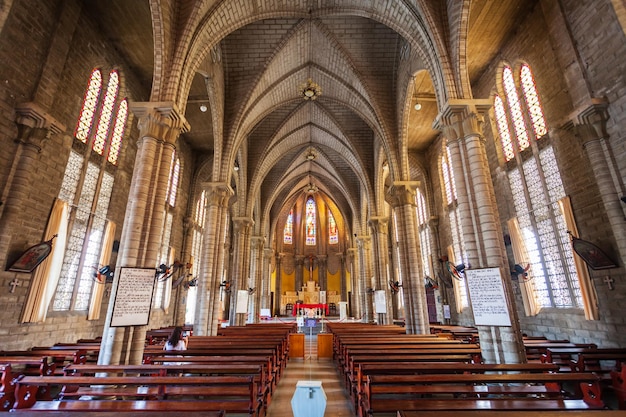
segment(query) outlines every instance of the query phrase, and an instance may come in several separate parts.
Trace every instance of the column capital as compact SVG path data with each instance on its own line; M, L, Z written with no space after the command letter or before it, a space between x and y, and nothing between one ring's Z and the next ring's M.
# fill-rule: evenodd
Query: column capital
M34 102L27 102L25 103L21 103L15 106L16 118L16 123L22 125L37 129L46 129L52 134L57 134L65 131L67 127L54 118L44 109L38 104Z
M609 135L606 129L609 117L608 108L608 102L604 99L593 99L591 103L586 107L577 110L570 118L572 121L566 124L566 128L573 127L584 145L590 142L601 139L608 138Z
M395 181L387 190L385 197L386 201L394 208L406 205L416 205L416 189L420 186L420 181Z
M250 227L254 225L254 221L252 218L248 217L233 217L232 220L234 227L235 232L246 232Z
M377 216L375 217L371 217L368 222L370 227L374 233L387 234L388 232L388 228L389 218L382 216Z
M468 100L462 99L450 99L443 107L441 112L434 121L433 126L436 129L441 130L449 141L456 141L471 136L477 136L484 140L482 127L484 120L484 114L491 108L492 104L491 99L472 99Z
M201 189L207 191L207 205L211 206L213 205L223 207L227 207L230 199L234 196L234 191L227 183L223 182L204 182L200 184Z
M357 245L360 250L369 248L372 239L371 236L367 235L363 235L361 236L357 236L356 239Z
M138 117L138 126L140 130L140 138L149 137L174 145L180 134L190 130L190 125L186 120L183 113L174 102L130 102L130 110Z
M265 241L265 238L262 236L252 236L251 239L251 248L254 250L259 250L263 249Z

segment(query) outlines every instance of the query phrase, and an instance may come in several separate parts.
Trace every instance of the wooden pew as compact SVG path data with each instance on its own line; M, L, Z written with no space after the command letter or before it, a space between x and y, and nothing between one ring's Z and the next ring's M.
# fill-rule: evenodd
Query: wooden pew
M475 374L489 372L497 372L501 373L520 372L528 373L539 372L556 372L559 365L536 363L510 364L459 363L445 362L404 362L386 361L382 360L378 362L371 362L359 363L358 365L356 378L351 388L351 393L356 405L356 401L362 394L366 377L370 375L409 375L432 374Z
M264 414L270 402L271 394L271 385L267 378L267 374L262 363L235 364L228 362L218 362L220 363L200 364L195 363L162 365L97 365L93 364L79 365L69 365L64 368L65 376L177 376L182 374L186 376L231 376L250 375L254 377L258 391L257 396L262 402ZM72 395L84 395L80 390Z
M568 410L565 414L562 410L558 411L542 410L538 411L528 410L493 410L485 409L483 410L468 410L446 411L397 411L397 417L484 417L485 413L490 417L623 417L623 412L612 410L588 410L582 411Z
M421 375L373 375L367 376L363 394L359 400L359 413L361 417L372 416L376 413L388 413L400 410L422 411L485 410L507 410L511 409L534 410L576 410L603 409L605 405L602 400L597 376L589 373L512 373L508 374L443 374ZM562 386L567 383L580 385L580 392L564 392Z
M15 392L15 409L27 409L31 411L91 411L95 410L110 411L124 410L145 411L177 411L181 412L205 410L244 413L252 417L258 416L261 405L258 400L254 378L250 376L188 376L183 378L170 376L118 377L68 376L33 377L25 376L17 380ZM35 400L34 394L39 388L45 386L51 391L56 387L60 390L56 401ZM91 398L87 401L65 399L81 386L82 394ZM119 398L111 399L111 395Z
M529 361L545 361L544 357L548 349L561 348L596 348L596 344L584 344L558 341L536 342L524 342L527 359ZM566 371L569 366L569 357L558 360L555 357L556 362L564 367L563 371Z

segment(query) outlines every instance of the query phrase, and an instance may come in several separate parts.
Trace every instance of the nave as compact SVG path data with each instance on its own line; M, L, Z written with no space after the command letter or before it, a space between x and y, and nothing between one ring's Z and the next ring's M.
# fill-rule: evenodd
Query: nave
M283 376L273 396L272 402L268 408L267 417L293 417L291 402L298 381L314 380L322 382L322 386L327 398L326 403L325 416L342 417L354 416L355 412L338 373L336 365L332 359L324 358L318 358L317 352L318 350L317 335L305 335L305 358L291 358L288 363Z

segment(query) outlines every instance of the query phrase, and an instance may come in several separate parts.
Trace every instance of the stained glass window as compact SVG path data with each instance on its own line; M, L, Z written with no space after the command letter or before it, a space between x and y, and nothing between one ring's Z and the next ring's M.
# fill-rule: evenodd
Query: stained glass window
M536 139L539 139L547 133L547 128L543 113L532 72L528 65L524 64L521 68L520 73L520 78L522 90L524 94L526 105L532 124Z
M514 79L512 70L509 66L505 66L503 70L503 84L510 113L517 139L519 150L521 151L529 147L530 143L522 109Z
M101 108L100 115L98 121L95 138L93 144L93 150L101 155L103 154L110 128L113 112L113 108L116 101L119 88L119 79L116 71L115 70L110 73L108 85Z
M58 198L70 204L70 229L61 272L52 305L53 310L62 311L67 310L88 311L94 281L93 277L99 266L100 254L108 209L114 185L114 176L103 169L105 163L117 164L128 114L128 103L126 99L119 101L118 96L120 86L118 70L112 70L109 74L106 91L103 98L102 93L103 78L101 70L96 68L91 72L74 135L78 141L91 144L91 149L101 156L108 151L106 160L85 162L88 148L84 156L74 150L70 153Z
M287 218L284 229L284 241L283 239L284 244L292 244L293 242L293 210L291 210Z
M329 234L329 244L338 244L338 234L337 225L334 217L331 211L329 210L328 214Z
M306 245L312 246L316 244L316 213L315 202L313 198L309 197L306 203L306 225Z
M74 135L79 140L84 143L91 141L92 150L102 156L108 147L107 159L111 164L116 165L122 143L126 122L128 118L128 99L119 100L120 80L118 70L112 70L109 74L106 92L102 98L103 77L100 69L93 69L83 101L80 115ZM91 136L95 124L95 133Z
M120 102L114 126L108 155L108 161L116 166L119 155L125 130L128 113L128 102L126 98Z
M494 99L494 110L497 126L504 155L506 162L514 158L515 154L509 128L507 116L502 100L499 95L496 95Z
M93 69L83 101L83 104L76 129L74 134L75 138L85 143L89 137L102 87L102 75L100 69Z
M539 150L535 147L508 171L508 178L525 252L529 259L515 260L530 265L529 274L532 278L537 302L544 307L579 308L583 306L581 291L564 217L559 208L558 201L566 196L552 146L548 145ZM523 139L519 140L521 126L527 123L533 126L533 133L536 139L546 135L547 129L531 68L525 63L520 69L520 88L526 104L526 111L522 113L522 108L518 99L520 95L514 81L512 70L508 66L503 69L503 80L507 100L509 104L508 115L514 122L515 131L522 151L524 140L529 140L525 127ZM497 100L494 107L498 118Z

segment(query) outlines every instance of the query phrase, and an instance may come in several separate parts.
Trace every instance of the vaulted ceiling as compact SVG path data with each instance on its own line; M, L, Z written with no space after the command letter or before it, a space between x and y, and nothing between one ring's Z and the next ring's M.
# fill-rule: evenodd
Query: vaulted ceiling
M323 0L277 1L273 9L266 1L189 0L165 3L147 0L84 0L84 6L120 53L145 88L145 97L136 99L159 101L154 83L164 75L153 70L168 63L163 57L190 54L172 65L195 65L183 107L190 130L181 137L199 158L215 158L214 175L235 159L242 169L236 173L238 188L247 194L240 201L240 215L252 214L253 207L268 225L290 208L296 194L304 192L308 183L314 183L337 204L349 226L363 222L363 206L373 215L380 202L375 200L377 175L384 160L394 165L393 175L402 176L401 160L404 153L424 153L439 134L431 126L441 107L437 104L451 96L470 98L472 83L478 79L513 32L517 21L535 8L537 1L517 0L433 0L337 1ZM310 78L322 88L318 99L305 101L298 87ZM219 24L228 27L220 32L218 40L206 35ZM201 38L213 43L205 57L194 51L202 51ZM172 46L155 41L154 33L172 38ZM395 21L401 10L417 23L408 24L406 15ZM190 46L184 50L186 32L194 32L186 38ZM447 80L451 85L438 85L438 79ZM418 101L422 107L418 112L413 107ZM223 19L233 21L230 30ZM441 68L442 78L432 73Z

